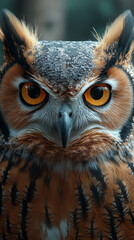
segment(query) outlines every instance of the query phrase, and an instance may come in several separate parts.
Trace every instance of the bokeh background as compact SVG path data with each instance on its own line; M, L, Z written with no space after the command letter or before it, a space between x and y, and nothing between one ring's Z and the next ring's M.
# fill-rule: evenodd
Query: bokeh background
M40 39L51 40L94 40L93 33L94 32L93 27L101 35L103 34L106 24L110 24L118 15L127 9L130 9L134 15L134 0L0 0L0 10L3 8L7 8L15 14L18 18L23 19L34 27L38 27L38 33ZM2 60L2 45L0 42L0 64Z

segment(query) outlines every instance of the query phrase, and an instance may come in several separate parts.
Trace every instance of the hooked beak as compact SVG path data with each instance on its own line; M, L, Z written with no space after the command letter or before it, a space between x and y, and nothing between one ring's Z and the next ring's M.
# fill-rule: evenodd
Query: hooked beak
M58 119L59 117L58 122L58 131L61 139L62 145L65 149L66 148L70 134L72 127L72 112L70 106L66 105L63 105L60 111L59 112Z

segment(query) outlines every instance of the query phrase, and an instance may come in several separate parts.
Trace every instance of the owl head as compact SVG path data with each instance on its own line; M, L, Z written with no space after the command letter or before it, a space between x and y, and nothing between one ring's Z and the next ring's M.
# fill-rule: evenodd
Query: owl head
M13 143L17 147L23 147L34 151L41 157L60 159L68 158L78 161L90 159L91 157L103 156L105 152L109 151L114 148L117 144L124 144L132 137L133 123L133 66L131 62L131 58L134 45L134 20L130 11L126 11L121 15L107 28L102 38L97 38L97 41L74 42L64 41L38 41L37 35L28 27L24 23L19 21L13 14L6 10L1 11L0 27L0 37L3 43L4 60L0 72L0 129L6 140L9 144Z

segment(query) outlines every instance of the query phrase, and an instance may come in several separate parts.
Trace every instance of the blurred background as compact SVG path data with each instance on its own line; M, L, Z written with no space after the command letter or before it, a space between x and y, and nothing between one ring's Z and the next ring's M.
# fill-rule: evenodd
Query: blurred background
M110 24L118 15L127 9L130 9L134 15L134 0L0 0L0 10L3 8L7 8L15 14L18 18L23 19L34 27L38 26L38 34L40 39L51 40L94 40L93 33L94 32L93 27L101 36L104 31L106 24ZM2 60L2 45L0 42L0 64Z

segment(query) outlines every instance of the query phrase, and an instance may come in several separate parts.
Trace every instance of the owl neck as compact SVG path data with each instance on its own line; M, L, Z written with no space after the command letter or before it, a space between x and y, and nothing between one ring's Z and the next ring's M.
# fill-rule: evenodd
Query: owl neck
M113 147L108 149L104 152L95 155L86 160L86 158L81 158L81 152L79 152L80 160L75 158L75 154L69 155L63 158L63 153L59 153L60 157L59 159L55 153L51 152L51 157L44 152L44 157L38 154L39 148L31 149L22 144L20 146L19 143L14 141L7 143L0 141L0 156L1 162L7 162L7 166L8 172L12 166L16 166L21 170L19 171L24 171L30 174L30 179L35 180L41 176L45 170L49 177L50 172L56 174L64 179L69 177L71 173L76 174L74 173L80 174L86 171L92 170L94 174L99 174L99 170L102 166L107 167L114 165L118 167L121 162L126 162L131 164L132 159L132 155L126 144L113 145ZM47 179L44 180L47 181ZM77 153L77 148L76 151Z
M27 163L32 161L42 168L54 169L54 171L61 172L73 170L77 170L81 171L84 169L88 169L88 165L94 162L94 163L98 164L102 162L112 162L117 165L119 161L127 161L131 160L132 156L133 146L129 144L125 143L118 143L114 141L112 137L107 137L101 133L101 137L98 133L89 136L88 134L84 135L79 139L72 143L71 145L64 149L64 148L57 146L49 141L40 134L36 133L37 134L26 134L20 138L12 139L12 137L6 145L7 151L13 150L14 154L19 155L18 159L26 158L25 166Z

